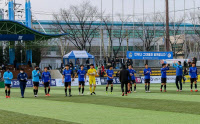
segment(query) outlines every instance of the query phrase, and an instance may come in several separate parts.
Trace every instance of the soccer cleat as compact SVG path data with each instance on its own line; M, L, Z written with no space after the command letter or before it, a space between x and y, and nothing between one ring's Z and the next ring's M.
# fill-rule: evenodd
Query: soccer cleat
M106 93L107 94L108 94L107 90Z
M127 96L127 94L124 95Z
M195 92L198 92L197 88L196 90L195 88Z
M85 94L82 93L81 95L83 96Z
M135 94L137 91L134 91Z
M37 97L35 94L34 97Z
M179 92L179 90L176 91Z
M50 96L50 94L46 94L49 96Z
M110 94L113 94L113 92L110 92Z
M149 91L144 91L147 93Z
M10 98L10 96L7 97Z
M89 94L92 95L92 94L93 93Z
M24 98L24 96L21 96L21 98Z
M67 98L67 93L65 95Z
M164 92L167 92L165 89Z
M182 92L182 90L179 90L179 92Z
M124 92L123 91L122 96L124 96Z
M162 89L159 90L162 92Z
M130 93L131 93L131 91L127 92Z
M191 91L192 92L193 92L192 88Z
M79 91L79 96L81 94Z
M69 96L70 97L72 97L71 93Z
M97 95L95 94L97 93L93 92L94 95Z
M5 97L8 98L8 96Z
M44 96L49 96L47 94Z
M150 93L152 91L147 91Z

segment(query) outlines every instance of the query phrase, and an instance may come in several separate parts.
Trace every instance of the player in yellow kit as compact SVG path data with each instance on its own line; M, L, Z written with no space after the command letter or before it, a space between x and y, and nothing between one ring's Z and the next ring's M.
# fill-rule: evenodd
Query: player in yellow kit
M89 81L90 89L89 87L91 95L94 94L96 95L95 91L96 87L96 81L95 77L96 73L96 69L94 69L94 65L92 64L91 63L90 68L87 73L89 77ZM93 86L93 91L92 88L92 84Z

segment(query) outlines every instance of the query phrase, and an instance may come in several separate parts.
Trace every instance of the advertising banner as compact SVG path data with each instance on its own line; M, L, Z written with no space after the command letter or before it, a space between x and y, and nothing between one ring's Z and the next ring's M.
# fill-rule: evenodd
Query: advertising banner
M151 76L150 83L161 83L161 76ZM175 83L176 76L167 76L167 83ZM144 81L144 76L141 77L142 83L146 83Z
M106 85L107 83L107 78L106 77L102 77L101 79L100 77L101 85ZM114 77L113 80L113 84L121 84L121 82L120 82L118 77ZM135 77L136 84L137 83L142 83L141 77Z
M127 58L132 59L147 60L153 60L168 59L173 59L173 52L142 52L138 51L140 52L134 51L127 51Z

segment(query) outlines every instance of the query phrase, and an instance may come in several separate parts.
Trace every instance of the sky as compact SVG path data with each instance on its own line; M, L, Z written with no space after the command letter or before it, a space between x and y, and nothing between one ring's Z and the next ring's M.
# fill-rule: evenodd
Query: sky
M52 20L52 14L54 13L58 13L61 8L63 9L64 8L68 9L70 5L75 5L80 4L84 1L86 1L86 0L31 0L32 8L33 15L35 19L40 20ZM135 0L135 8L133 4L133 0L113 0L114 6L113 5L114 13L114 17L118 14L122 14L122 5L124 5L124 14L127 15L133 15L133 7L135 11L135 15L139 18L142 17L143 9L143 0ZM198 7L200 7L200 0L185 0L186 2L186 9L190 9L185 11L187 12L186 13L192 12L194 11L194 7L196 8L196 12L199 12ZM175 0L175 11L179 11L175 14L176 19L183 16L184 4L184 0ZM144 0L144 13L153 16L154 8L154 0ZM112 10L112 0L102 0L102 5L103 11L107 14L111 14ZM158 12L165 12L165 0L155 0L155 11ZM170 13L170 18L174 18L174 12L173 14L174 8L174 0L169 0L169 11L173 11L171 12ZM96 6L100 11L101 7L101 0L87 0L88 1L90 1L92 5ZM21 3L22 4L22 8L24 8L24 6L25 0L16 0L17 3ZM4 10L8 8L3 5L5 4L1 4L0 7L4 6ZM124 4L122 4L122 1L124 1ZM7 1L5 0L0 0L1 1Z

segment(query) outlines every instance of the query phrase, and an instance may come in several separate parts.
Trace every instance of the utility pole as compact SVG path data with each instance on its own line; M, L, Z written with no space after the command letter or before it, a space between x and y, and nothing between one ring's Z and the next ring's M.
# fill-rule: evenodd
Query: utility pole
M165 0L166 4L166 39L165 43L166 51L169 51L169 44L170 40L169 35L169 5L167 4L169 4L168 0Z

